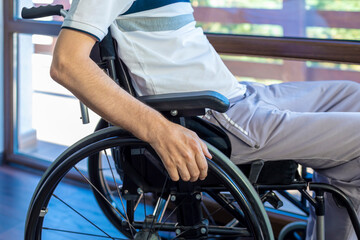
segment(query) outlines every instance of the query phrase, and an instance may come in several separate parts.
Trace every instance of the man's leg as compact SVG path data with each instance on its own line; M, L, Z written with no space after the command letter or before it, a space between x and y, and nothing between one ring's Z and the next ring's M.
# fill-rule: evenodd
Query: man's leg
M328 178L332 184L339 187L349 194L358 210L359 204L357 200L360 196L358 190L360 186L356 173L360 170L358 161L360 154L360 135L358 131L360 124L360 85L347 82L322 82L320 83L292 83L267 87L255 84L249 86L248 95L243 99L232 104L231 108L225 115L213 112L213 116L210 120L221 125L226 128L233 147L232 159L235 163L239 164L258 159L271 160L293 159L306 166L312 167ZM337 212L337 207L331 203L332 199L327 197L328 209L326 219L326 232L336 234L330 239L343 239L348 232L350 227L343 227L339 221L342 214ZM351 175L353 170L353 176L349 178L344 177ZM332 224L334 221L340 224Z

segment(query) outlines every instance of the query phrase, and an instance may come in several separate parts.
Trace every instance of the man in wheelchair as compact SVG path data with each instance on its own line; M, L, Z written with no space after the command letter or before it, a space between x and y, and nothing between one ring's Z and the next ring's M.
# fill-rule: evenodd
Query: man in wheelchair
M292 159L304 166L315 169L313 181L328 183L341 189L352 201L358 212L360 203L360 136L358 132L360 124L360 84L346 81L295 82L266 86L256 83L238 82L226 67L218 55L209 43L201 29L195 27L191 4L186 0L126 0L120 1L74 0L68 15L65 20L55 48L51 72L53 79L70 90L82 101L106 120L129 131L140 139L150 144L160 157L172 180L194 181L206 179L208 166L205 158L212 158L206 146L194 132L168 120L158 112L142 103L122 89L89 58L92 47L106 35L109 27L118 47L117 54L129 69L137 96L209 90L221 93L230 100L230 109L223 114L209 109L203 118L220 127L227 133L232 146L231 159L235 164L242 164L261 159L265 161L286 160ZM349 218L345 210L338 207L334 199L326 195L326 239L354 239L355 235ZM309 227L307 233L307 239L316 239L313 228ZM314 221L312 212L309 222L312 226Z

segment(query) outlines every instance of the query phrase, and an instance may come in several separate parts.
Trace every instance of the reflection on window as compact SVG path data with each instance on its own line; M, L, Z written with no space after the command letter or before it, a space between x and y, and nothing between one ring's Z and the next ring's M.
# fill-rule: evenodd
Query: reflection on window
M359 40L360 33L359 29L360 23L360 1L356 0L260 0L191 0L194 7L194 14L199 26L203 27L206 32L215 33L220 33L271 36L302 37L317 38Z
M238 34L238 33L250 35L260 35L277 36L281 36L283 35L282 28L281 26L262 24L264 25L254 24L245 23L241 24L225 24L213 22L214 23L205 23L197 22L198 26L202 27L205 32L213 32L227 34Z
M360 72L360 65L350 64L338 63L334 63L314 62L308 61L307 64L308 67L314 67L332 69L346 71L351 71Z
M356 29L336 28L314 27L308 27L307 30L307 36L310 38L334 39L355 40L360 40L360 29Z
M233 8L253 8L274 9L281 9L282 7L282 0L230 0L192 0L192 2L193 6L198 7L202 6L211 7Z
M319 62L287 60L258 57L254 57L234 55L221 55L224 62L229 69L239 81L256 81L267 85L293 81L307 81L330 80L348 80L360 82L360 65L339 63Z
M307 0L306 3L306 8L309 9L323 10L332 11L360 11L360 1L356 0Z

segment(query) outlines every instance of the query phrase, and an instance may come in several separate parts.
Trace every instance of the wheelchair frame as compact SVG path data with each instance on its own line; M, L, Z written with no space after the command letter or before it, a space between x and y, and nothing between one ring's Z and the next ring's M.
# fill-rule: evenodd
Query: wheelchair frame
M324 192L330 193L337 199L339 204L347 209L356 234L360 239L360 225L354 208L349 198L338 188L326 184L316 183L308 183L299 177L289 184L269 184L257 181L265 165L260 161L250 165L249 180L227 157L231 151L231 147L225 133L212 129L215 133L225 138L222 143L216 142L202 133L198 135L204 140L210 142L207 145L211 153L215 156L213 160L208 160L209 168L220 176L225 176L224 179L228 179L227 187L233 190L251 222L252 231L256 239L273 239L273 235L269 220L261 202L272 198L264 194L261 200L257 194L275 190L281 191L286 190L298 190L311 205L315 207L317 218L317 240L324 240ZM62 154L57 159L44 174L34 193L28 212L26 223L25 239L41 239L41 226L48 202L54 189L59 182L76 162L86 155L92 158L99 149L111 147L115 152L116 147L132 145L148 146L120 128L114 127L104 128L99 124L98 131L81 140L69 148ZM227 111L228 105L227 99L220 95L212 92L200 92L202 93L172 94L167 94L155 96L138 97L139 100L160 111L171 120L191 129L191 125L198 125L198 120L192 116L205 114L205 108L211 108L221 112ZM132 95L137 97L133 88L125 65L117 59L113 41L110 32L99 44L98 52L101 58L99 66L104 69L113 80ZM191 230L194 233L185 239L204 238L212 231L218 230L208 228L206 224L202 222L202 214L199 205L193 207L187 205L180 208L180 221L184 227L166 226L168 229L175 230L180 229L181 233ZM56 8L44 7L30 9L28 13L29 18L44 16L65 14L61 7ZM95 196L106 216L116 225L119 219L112 219L112 212L104 207L104 194L91 184L93 188ZM196 184L180 182L177 188L188 194L196 193ZM140 183L144 192L151 190L157 192L165 193L168 199L178 194L164 191L166 183L161 191L150 186L146 190L146 184ZM87 123L86 110L82 105L83 121ZM132 232L131 228L122 223L118 227ZM315 192L315 198L310 196L307 189ZM194 208L198 215L194 218L191 214ZM97 176L89 176L96 182ZM131 166L126 168L131 172ZM158 228L165 227L158 224ZM206 131L212 128L207 126ZM138 187L138 183L134 182L135 186ZM149 240L150 233L146 236ZM125 219L125 215L119 215ZM140 225L140 229L145 227ZM102 183L94 183L98 185Z

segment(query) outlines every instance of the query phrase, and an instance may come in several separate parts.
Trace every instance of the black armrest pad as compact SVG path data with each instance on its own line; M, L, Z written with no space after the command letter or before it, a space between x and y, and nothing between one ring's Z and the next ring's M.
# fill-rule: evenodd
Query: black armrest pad
M142 96L138 98L141 101L159 111L169 111L174 110L181 111L192 110L196 110L208 108L220 112L226 112L228 109L230 104L227 98L221 94L213 91L200 91L196 92L174 93L167 94L163 94L146 96Z

